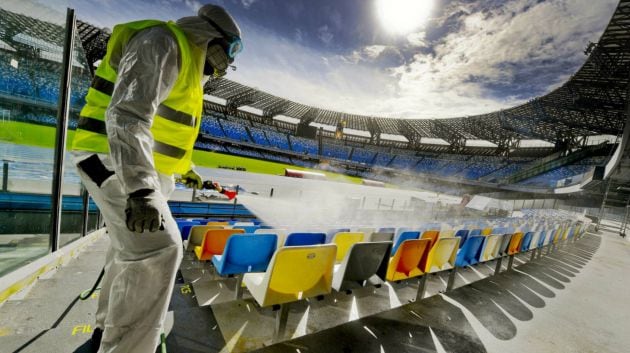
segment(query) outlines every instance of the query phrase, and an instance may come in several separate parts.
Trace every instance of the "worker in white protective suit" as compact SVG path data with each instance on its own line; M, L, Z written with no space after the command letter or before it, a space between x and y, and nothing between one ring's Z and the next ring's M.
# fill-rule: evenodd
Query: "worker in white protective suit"
M185 17L173 22L150 20L120 24L115 27L109 40L106 54L98 68L87 95L73 143L73 152L80 177L102 213L111 241L106 257L105 273L101 287L92 344L94 350L103 353L153 353L157 347L174 285L175 276L182 257L182 242L180 233L167 205L167 201L174 188L174 174L181 175L187 185L202 188L202 179L193 169L191 157L201 120L204 76L222 77L242 47L239 27L228 13L220 6L206 5L199 9L197 16Z

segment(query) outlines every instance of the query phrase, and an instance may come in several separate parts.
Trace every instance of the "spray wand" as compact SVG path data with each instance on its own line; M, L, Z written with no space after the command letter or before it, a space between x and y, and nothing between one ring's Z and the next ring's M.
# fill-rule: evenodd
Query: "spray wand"
M207 181L203 181L201 189L204 190L214 190L226 196L229 200L233 200L238 194L238 191L232 190L227 189L221 186L218 182L214 182L210 180L205 180ZM186 184L186 181L182 178L178 178L175 182Z

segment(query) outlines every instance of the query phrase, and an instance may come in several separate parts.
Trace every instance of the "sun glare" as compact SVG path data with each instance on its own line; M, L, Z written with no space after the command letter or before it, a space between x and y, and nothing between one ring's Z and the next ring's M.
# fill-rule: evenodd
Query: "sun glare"
M429 16L433 7L434 0L376 0L376 11L383 27L389 32L399 34L406 34L420 27L425 23Z

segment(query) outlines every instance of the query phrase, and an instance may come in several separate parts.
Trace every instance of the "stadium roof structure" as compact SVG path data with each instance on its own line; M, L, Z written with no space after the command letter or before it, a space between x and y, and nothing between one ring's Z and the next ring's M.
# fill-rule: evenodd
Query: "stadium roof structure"
M621 0L599 42L586 44L585 54L589 56L583 66L562 86L547 94L533 99L522 105L486 114L447 119L400 119L351 114L314 107L278 97L263 91L223 78L209 81L204 88L206 94L224 99L228 111L236 111L239 107L248 106L261 110L263 119L271 121L274 116L282 115L298 119L301 124L315 123L334 126L343 121L346 128L369 132L373 138L383 134L404 136L409 142L409 147L419 146L424 138L441 139L449 143L451 151L459 151L465 148L467 140L485 140L497 146L496 151L500 154L518 147L521 140L528 139L544 140L562 148L579 147L585 142L585 137L599 135L621 135L627 116L628 89L630 73L630 0ZM79 21L79 32L88 61L92 64L103 55L108 34L90 24Z

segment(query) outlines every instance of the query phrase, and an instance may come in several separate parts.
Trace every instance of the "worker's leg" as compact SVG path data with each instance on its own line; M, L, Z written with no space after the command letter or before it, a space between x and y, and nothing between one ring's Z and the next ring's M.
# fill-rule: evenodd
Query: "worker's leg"
M86 170L79 170L86 187L99 207L105 220L111 241L111 246L107 266L107 273L101 295L105 297L100 302L97 317L99 325L102 317L104 332L99 352L112 353L116 352L153 353L159 341L159 337L173 287L176 272L182 257L181 238L175 222L172 217L164 197L161 211L164 216L164 229L153 233L146 232L141 234L131 232L126 228L124 211L127 197L120 182L114 174L98 185ZM172 190L172 180L163 177L163 192L169 194Z

